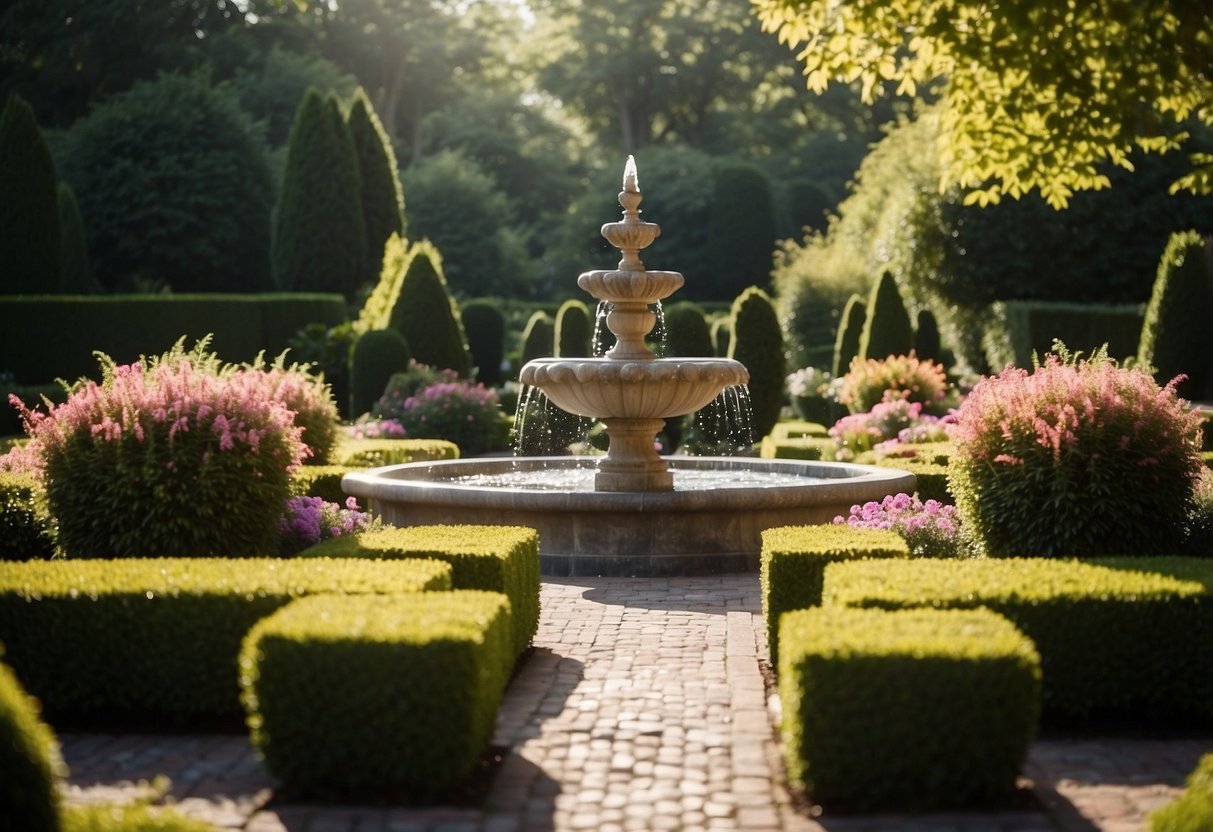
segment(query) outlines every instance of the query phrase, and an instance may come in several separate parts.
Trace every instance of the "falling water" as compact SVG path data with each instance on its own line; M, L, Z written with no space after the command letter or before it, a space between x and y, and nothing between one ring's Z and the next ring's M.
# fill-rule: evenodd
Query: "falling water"
M693 415L691 430L684 444L684 453L695 456L747 456L753 453L752 409L748 389L745 385L734 385L724 389L713 401Z
M570 445L584 444L590 431L594 424L594 420L566 412L557 407L540 388L527 385L522 388L515 416L514 431L514 448L516 456L561 456L570 454Z
M606 326L606 319L612 307L611 302L604 300L600 300L597 306L591 346L591 355L595 357L603 357L608 349L614 346L614 336Z

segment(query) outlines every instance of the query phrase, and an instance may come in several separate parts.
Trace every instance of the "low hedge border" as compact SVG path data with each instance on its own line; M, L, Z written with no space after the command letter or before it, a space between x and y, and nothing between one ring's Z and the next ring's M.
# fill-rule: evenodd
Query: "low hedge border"
M33 477L23 474L0 471L0 560L17 561L48 559L55 555L57 525L46 504L44 491Z
M60 804L57 780L64 772L56 741L48 726L40 720L38 702L26 694L9 667L0 663L0 773L0 829L28 832L58 832Z
M346 439L340 442L334 452L333 457L337 464L353 468L369 468L414 462L458 459L460 453L457 444L446 440L432 439L378 439Z
M922 608L966 609L984 606L1010 619L1037 644L1044 670L1043 714L1051 722L1068 728L1102 716L1130 717L1136 721L1170 723L1194 718L1203 723L1213 716L1213 561L1189 558L1112 558L1087 561L1043 559L1014 559L838 563L826 567L823 604L891 610Z
M270 771L292 790L314 796L317 792L349 797L370 795L419 800L440 796L469 775L490 739L512 663L509 602L499 592L459 591L400 596L355 597L330 595L307 598L292 603L256 625L247 636L239 656L242 693L253 743Z
M1176 801L1153 812L1149 817L1149 832L1207 832L1213 828L1213 753L1202 756L1195 770L1187 778L1185 793Z
M172 719L240 713L236 662L242 638L257 621L298 597L318 593L380 594L451 588L450 566L432 561L377 563L364 560L190 559L125 559L0 563L0 641L7 647L7 659L28 691L52 714L133 713L147 712Z
M433 558L449 563L452 569L451 579L454 589L475 589L500 592L509 597L513 618L513 649L516 656L524 651L537 631L540 609L539 541L537 532L531 528L512 526L432 525L401 528L388 526L354 535L332 538L304 551L300 557L400 559Z
M318 497L330 502L344 506L348 496L342 489L341 482L346 473L364 470L360 467L341 465L318 465L314 466L301 466L291 477L291 495Z
M787 420L776 423L769 436L779 441L797 438L828 438L828 426L822 423L806 420Z
M161 808L138 804L132 805L103 804L68 807L63 813L62 832L215 832L216 827L203 821L186 817L172 808Z
M832 439L812 436L778 439L768 435L761 442L759 452L760 458L771 459L794 459L814 461L821 460L833 461L838 447Z
M778 656L779 620L787 612L821 605L823 578L827 563L858 559L910 558L911 552L903 538L895 532L875 529L857 529L847 525L778 526L763 531L760 558L760 577L763 611L771 660L775 663Z
M986 610L915 610L897 613L839 608L792 611L783 617L779 670L783 745L790 779L820 802L867 810L944 808L1011 794L1034 731L1039 711L1041 678L1040 659L1031 641L1007 620Z

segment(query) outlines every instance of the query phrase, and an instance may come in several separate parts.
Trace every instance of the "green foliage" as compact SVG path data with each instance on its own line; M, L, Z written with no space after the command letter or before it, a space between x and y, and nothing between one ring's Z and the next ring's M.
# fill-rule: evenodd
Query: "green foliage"
M361 180L351 134L334 100L313 89L305 95L292 126L283 181L276 208L273 244L273 273L276 284L282 289L338 292L349 298L368 280L366 238L361 199Z
M886 358L856 358L851 361L849 371L843 376L837 399L855 414L869 413L877 404L887 400L901 400L922 403L926 411L938 413L943 411L947 385L946 371L942 365L919 359L912 354L891 354Z
M473 363L476 367L476 378L487 386L499 386L504 380L502 373L505 345L505 318L498 304L490 299L476 299L462 305L461 314Z
M325 465L329 463L337 439L338 423L338 412L331 388L313 367L296 363L287 365L285 352L270 365L260 358L244 367L267 375L266 391L294 414L294 424L303 429L301 439L309 452L304 464Z
M875 464L885 467L898 469L914 474L916 478L915 492L923 502L933 499L943 504L953 505L956 501L948 486L949 465L946 461L941 462L929 456L916 456L882 455L873 452L871 460L862 454L856 457L855 462ZM902 445L903 450L915 447ZM927 447L920 445L919 450Z
M934 314L930 309L923 308L917 312L914 330L913 347L915 354L922 360L942 362L943 355L938 323Z
M765 436L778 420L784 397L785 369L784 345L777 315L770 297L758 287L749 287L732 303L732 334L728 356L742 363L751 375L748 383L751 407L753 411L752 429L755 436Z
M732 337L733 322L731 316L722 316L713 321L710 330L714 351L717 356L727 356Z
M59 832L60 799L57 780L65 771L54 736L46 724L40 720L38 702L27 695L9 667L0 663L0 771L5 772L0 787L0 824L6 829L28 832Z
M393 375L408 367L412 357L409 344L396 329L379 329L368 331L361 335L355 343L351 359L350 387L351 391L351 413L358 415L370 412L384 391Z
M439 798L468 776L489 741L512 663L509 645L510 607L503 595L488 592L462 591L364 598L333 596L302 599L254 626L240 652L240 678L252 741L271 772L296 793L420 800Z
M11 93L0 115L0 273L3 277L0 292L7 294L58 292L62 279L60 244L61 235L57 199L57 177L53 161L32 109L24 99Z
M439 439L347 439L339 447L336 454L338 465L357 468L368 468L422 461L459 459L459 447L452 442Z
M843 310L834 348L832 370L833 378L841 378L849 369L853 360L857 357L861 357L860 344L863 329L867 316L867 303L860 295L852 294Z
M1172 236L1162 257L1142 329L1137 355L1138 365L1153 369L1157 380L1164 384L1182 374L1188 377L1177 384L1178 394L1190 400L1205 399L1213 382L1213 326L1209 325L1213 317L1213 237L1203 237L1193 231Z
M1132 358L1137 352L1142 326L1143 314L1141 304L1072 303L1044 301L1011 300L991 304L984 318L985 331L981 339L986 362L993 369L1000 370L1011 364L1020 367L1031 366L1035 357L1049 352L1055 342L1061 341L1075 351L1090 353L1105 346L1108 354L1116 359Z
M544 357L551 357L555 352L554 331L554 325L550 316L541 310L536 310L528 320L522 336L522 348L520 363L524 365L534 359Z
M891 530L859 529L841 525L790 526L769 528L763 531L760 558L760 579L764 617L771 662L778 662L780 621L787 612L821 605L824 572L828 563L861 559L910 558L911 552L903 537Z
M804 788L815 802L866 810L935 809L1010 796L1033 735L1040 702L1041 660L1031 641L1006 620L986 610L919 610L891 613L868 610L818 609L794 612L783 618L779 671L784 751L791 782Z
M52 558L55 553L57 526L47 507L44 491L35 479L29 475L0 471L0 560L20 561Z
M288 144L290 130L299 107L309 88L314 88L324 94L332 93L344 99L354 95L358 89L357 80L332 62L318 55L292 51L276 44L266 52L256 49L253 65L244 67L237 71L231 82L241 107L253 117L265 120L266 138L271 147L278 148Z
M699 305L692 302L680 301L664 307L665 337L664 355L682 357L710 357L715 355L711 331L704 310Z
M400 333L408 343L413 357L417 362L439 368L449 368L465 379L471 375L471 369L464 331L455 300L450 296L440 263L429 250L418 252L408 265L400 284L399 293L390 315L390 327Z
M394 417L403 429L405 436L448 440L457 444L462 455L472 456L489 452L507 450L510 421L503 413L495 391L465 379L457 379L452 381L441 381L423 386L412 396L404 400L401 407Z
M1155 811L1148 816L1149 832L1201 832L1213 827L1213 754L1206 754L1200 760L1196 768L1187 778L1187 789L1178 800Z
M138 803L129 805L98 804L66 807L62 817L62 832L213 832L214 827L203 821L190 818L171 808L155 808Z
M708 228L707 252L710 264L714 298L735 297L747 286L766 284L771 272L776 233L774 203L769 179L759 168L748 164L724 164L717 168L714 181L714 192Z
M1038 559L917 560L912 562L857 562L827 566L822 604L895 610L915 608L964 609L984 607L1007 617L1035 643L1041 657L1044 679L1043 704L1045 718L1059 727L1073 728L1105 716L1128 717L1138 724L1165 723L1194 719L1204 724L1213 713L1213 674L1207 634L1213 634L1213 609L1208 598L1213 581L1213 561L1184 558L1113 558L1085 562Z
M419 250L433 248L427 243L410 245L398 235L393 234L385 241L379 279L363 304L353 328L359 333L388 328L393 309L399 296L400 285L409 264Z
M291 494L295 495L319 497L325 501L344 505L348 497L342 488L341 482L345 474L362 469L357 466L329 464L303 466L291 475Z
M833 439L828 437L806 436L778 438L769 435L762 438L759 457L766 459L788 459L813 461L822 460L833 461L837 447Z
M86 236L78 204L73 191L65 182L59 182L57 192L61 250L61 276L58 292L65 294L96 294L100 289L93 277L88 257Z
M537 533L533 529L511 526L491 526L429 525L404 528L387 527L358 534L331 538L305 551L304 557L395 559L436 559L450 564L453 589L483 590L504 593L509 599L512 612L511 643L514 657L520 656L537 632L540 609L539 545Z
M593 332L593 318L586 304L579 300L572 299L564 302L558 310L555 318L554 343L556 357L587 357L591 355L591 340Z
M349 418L350 400L350 377L352 353L356 338L353 324L347 321L335 326L328 326L323 323L310 323L300 329L288 342L291 357L306 365L310 365L317 373L321 374L330 387L340 415L344 418Z
M393 374L380 397L372 409L372 415L381 419L399 419L405 410L407 400L415 396L424 388L436 383L450 383L458 380L458 376L453 370L437 368L410 360L404 369Z
M375 282L380 272L380 265L388 239L394 234L404 237L405 231L402 194L398 177L395 156L390 140L365 93L360 88L349 110L347 122L359 174L360 198L366 242L367 268L366 282Z
M909 354L913 347L913 331L909 315L896 282L891 273L886 271L872 288L866 307L866 316L860 339L858 354L862 358L883 359L889 356Z
M264 291L270 287L270 215L273 193L270 169L257 129L228 93L211 86L204 73L190 76L162 75L105 100L70 128L60 154L61 173L76 194L88 241L88 250L94 275L109 290L162 284L178 291Z

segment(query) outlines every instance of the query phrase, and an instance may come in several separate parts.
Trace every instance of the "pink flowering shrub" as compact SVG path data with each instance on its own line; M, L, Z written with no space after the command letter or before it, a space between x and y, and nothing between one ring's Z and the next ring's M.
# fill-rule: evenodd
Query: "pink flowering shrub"
M424 388L435 383L454 383L459 381L459 376L454 370L436 368L410 360L407 369L403 372L393 374L390 378L383 395L372 407L371 415L383 419L398 419L403 412L408 399L414 396Z
M377 429L369 421L359 426L359 432L368 438L376 435L444 439L456 443L465 456L508 447L509 424L505 419L496 393L480 384L461 379L453 370L433 368L413 361L406 372L393 375L383 395L373 407L372 414L382 420Z
M912 351L909 355L889 356L885 359L854 359L843 378L837 397L853 414L869 412L880 402L896 399L922 403L927 411L940 413L945 410L944 399L947 389L946 371L942 365L930 360L919 360Z
M888 399L875 405L870 412L853 414L838 420L828 432L837 445L836 459L844 461L854 459L858 454L880 447L888 451L892 443L942 441L947 439L947 427L952 421L952 416L938 417L923 413L923 403L897 399Z
M1176 395L1173 383L1160 388L1148 372L1120 367L1101 350L1087 360L1073 359L1063 348L1032 373L1013 367L976 385L959 410L952 437L956 447L949 471L949 486L965 524L985 552L993 556L1073 556L1174 554L1182 542L1201 467L1199 421Z
M317 543L334 537L358 533L373 527L377 522L367 513L359 511L355 497L347 498L345 507L319 497L297 496L288 500L285 512L279 520L280 552L283 556L292 556Z
M266 366L260 360L235 371L255 370L265 387L266 395L282 402L294 415L294 423L303 429L302 440L309 452L305 463L319 465L328 464L337 439L339 417L337 407L330 388L323 378L312 374L305 365L294 364L286 365L281 357L274 364Z
M406 438L406 433L399 420L392 418L378 420L369 418L364 414L363 418L350 427L349 433L352 438L357 439L398 438Z
M102 357L103 382L80 382L64 402L45 413L32 411L15 401L30 437L30 466L43 482L50 511L59 522L59 546L70 557L272 555L278 548L277 522L290 492L290 475L307 453L291 411L279 400L266 394L267 383L258 370L227 371L212 356L175 350L167 355L119 367Z
M904 538L914 555L924 557L955 557L967 554L963 537L960 533L955 507L930 499L924 503L916 496L900 493L886 496L881 502L870 501L861 506L851 506L849 517L835 516L834 524L847 524L855 528L885 529L894 531Z

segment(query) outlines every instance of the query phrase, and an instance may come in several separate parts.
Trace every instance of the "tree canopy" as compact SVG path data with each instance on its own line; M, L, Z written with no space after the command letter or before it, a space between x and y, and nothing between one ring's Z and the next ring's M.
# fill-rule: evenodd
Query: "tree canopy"
M943 98L942 185L957 185L969 191L967 199L982 205L1036 190L1055 208L1064 207L1075 191L1108 188L1107 164L1132 170L1131 151L1163 152L1182 148L1190 120L1213 124L1213 7L1205 0L1026 0L1010 3L989 3L984 0L754 0L762 26L799 51L809 87L823 92L832 81L861 82L864 100L871 101L891 88L910 95L927 86ZM1213 193L1213 155L1193 154L1194 168L1172 187Z

